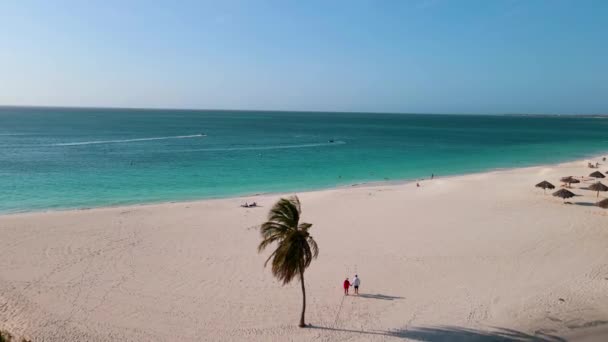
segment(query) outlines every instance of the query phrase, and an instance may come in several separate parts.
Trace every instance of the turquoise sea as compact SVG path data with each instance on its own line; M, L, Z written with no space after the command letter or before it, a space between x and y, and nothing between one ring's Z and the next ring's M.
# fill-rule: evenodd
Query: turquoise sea
M449 115L358 113L161 110L0 107L0 212L30 211L223 197L268 192L289 192L332 187L371 181L415 179L434 175L443 176L564 161L608 151L608 119L586 117Z

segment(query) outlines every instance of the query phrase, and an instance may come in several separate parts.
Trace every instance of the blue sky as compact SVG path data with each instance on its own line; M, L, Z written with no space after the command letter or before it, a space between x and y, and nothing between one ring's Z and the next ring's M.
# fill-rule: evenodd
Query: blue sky
M0 105L36 105L299 110L412 112L424 113L608 113L608 1L519 0L303 1L46 1L6 0L0 2Z

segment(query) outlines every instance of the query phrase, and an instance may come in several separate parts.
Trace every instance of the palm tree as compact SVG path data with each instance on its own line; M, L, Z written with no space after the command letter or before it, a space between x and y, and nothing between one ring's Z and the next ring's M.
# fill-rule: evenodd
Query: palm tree
M299 223L301 212L301 208L298 196L294 196L287 199L282 198L273 206L268 215L268 221L262 224L260 231L262 240L258 247L258 252L262 251L273 242L277 242L277 247L267 259L264 266L272 259L272 272L275 277L285 285L289 283L298 275L300 280L303 298L303 303L299 327L305 327L305 319L306 299L304 279L304 271L310 264L313 258L318 257L318 247L312 236L309 233L312 224L308 223Z

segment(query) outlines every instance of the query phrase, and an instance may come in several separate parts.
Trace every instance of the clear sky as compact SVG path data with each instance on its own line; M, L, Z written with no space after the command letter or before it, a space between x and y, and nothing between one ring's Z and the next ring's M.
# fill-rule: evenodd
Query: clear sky
M0 105L21 105L148 107L246 109L463 113L608 113L608 0L573 0L490 0L468 1L451 0L337 1L120 1L55 1L2 0L0 4Z

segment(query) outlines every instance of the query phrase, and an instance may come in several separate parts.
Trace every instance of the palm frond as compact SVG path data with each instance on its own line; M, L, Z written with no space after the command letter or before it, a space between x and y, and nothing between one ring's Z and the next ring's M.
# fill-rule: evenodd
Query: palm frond
M319 249L317 244L313 237L309 235L307 238L307 241L312 251L313 258L315 258L316 259L318 257Z
M296 208L298 213L301 213L301 205L298 197L297 196L293 196L289 198L289 199Z
M275 251L271 253L267 259L264 264L264 267L266 267L268 263L276 254L276 249Z
M298 199L295 196L288 199L282 198L276 203L270 211L268 217L268 221L270 221L284 224L284 225L292 227L297 227L299 221L300 211L300 204Z
M267 247L271 244L276 241L279 241L283 238L280 236L272 236L263 239L258 246L258 252L260 252L264 251L266 247Z
M306 231L306 233L311 226L312 228L312 224L308 223L302 223L298 225L298 229L304 231Z
M316 243L309 233L312 224L308 223L299 223L301 212L301 204L296 195L287 199L283 198L278 201L270 210L268 216L268 221L262 224L260 228L260 232L262 239L258 247L258 252L260 252L270 245L276 242L277 246L265 262L264 267L271 261L271 269L274 276L281 281L284 285L290 282L310 265L312 260L318 256L319 249Z
M291 229L290 227L280 223L272 222L266 222L260 226L260 232L263 240L270 240L269 244L270 243L275 241L278 239L282 239L285 234Z

